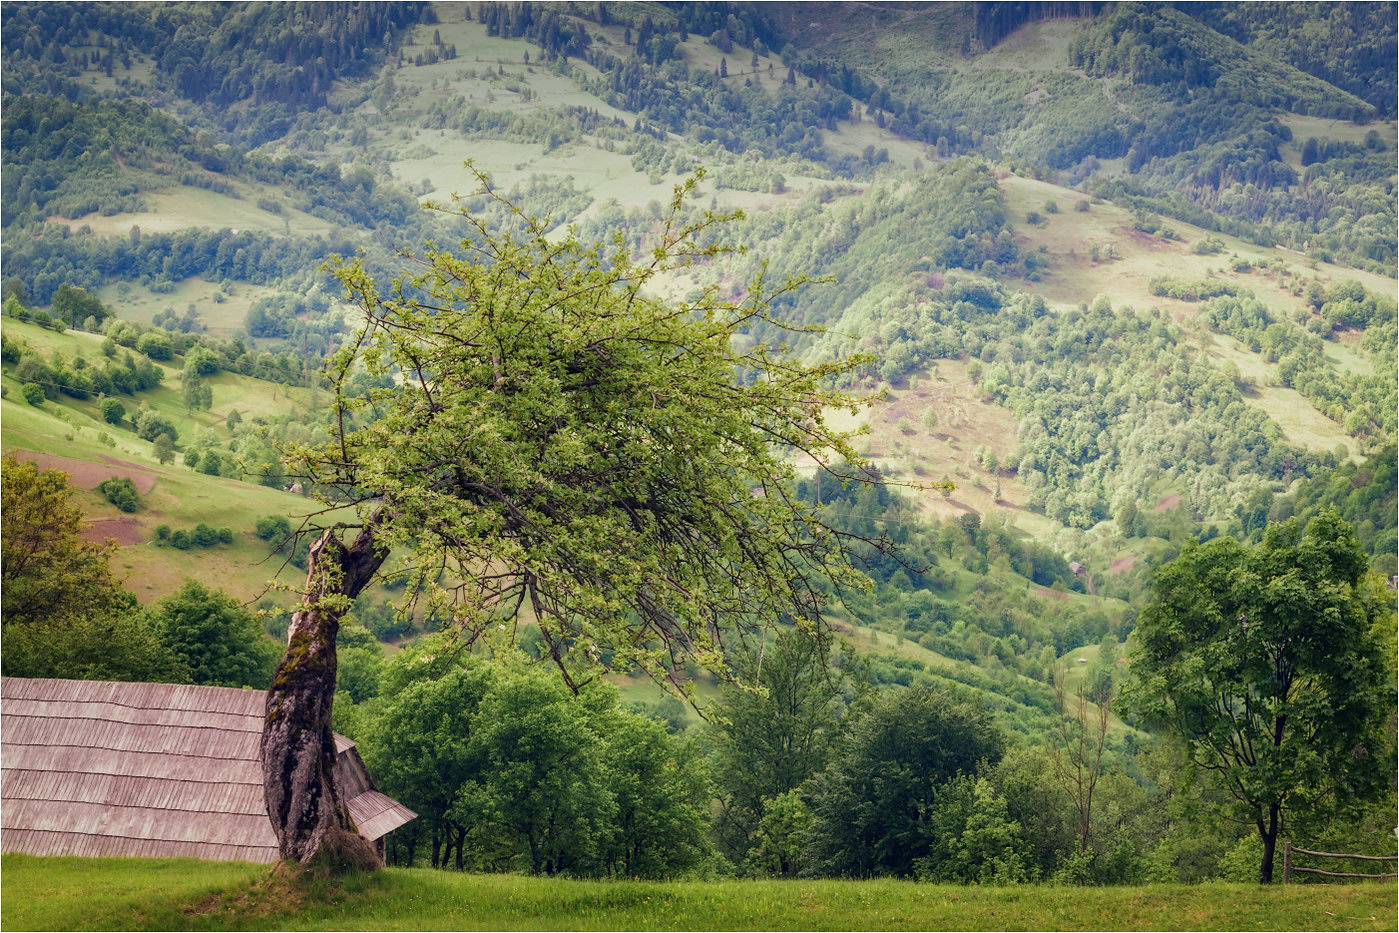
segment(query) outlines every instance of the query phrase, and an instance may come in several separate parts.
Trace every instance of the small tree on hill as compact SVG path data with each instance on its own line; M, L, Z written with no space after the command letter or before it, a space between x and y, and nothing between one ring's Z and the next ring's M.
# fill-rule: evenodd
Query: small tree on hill
M105 398L99 405L99 410L105 422L115 425L120 425L126 414L125 408L120 401L112 398Z
M838 586L862 582L849 565L845 536L821 523L813 507L792 496L790 451L860 461L844 435L825 424L824 409L858 407L857 399L825 388L828 377L866 359L807 367L762 344L739 350L731 337L758 321L769 321L773 289L756 281L740 304L723 301L713 287L687 303L663 303L645 291L656 277L717 255L721 249L701 244L721 218L707 212L691 223L681 217L694 180L679 190L643 257L635 260L619 243L586 246L571 236L545 240L545 226L498 197L482 176L482 193L505 207L515 232L493 233L476 220L460 254L434 248L408 258L416 268L385 293L358 262L340 266L336 273L364 317L360 330L328 363L333 396L330 442L288 451L289 470L328 504L353 509L359 517L331 525L312 546L306 589L269 695L262 749L267 803L284 858L304 861L358 843L330 784L335 751L329 730L336 672L335 634L344 611L377 574L391 549L411 556L410 589L470 640L495 630L527 605L549 657L571 687L587 682L603 657L672 680L687 658L724 673L726 644L787 618L818 626L828 577ZM398 369L403 384L350 393L349 379L361 366L376 378Z

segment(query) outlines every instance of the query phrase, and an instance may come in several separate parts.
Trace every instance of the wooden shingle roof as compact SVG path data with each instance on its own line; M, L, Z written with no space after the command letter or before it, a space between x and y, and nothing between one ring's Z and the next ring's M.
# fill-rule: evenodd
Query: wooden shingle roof
M276 861L278 854L275 836L265 809L259 751L265 696L261 691L184 685L0 678L0 850L43 855L189 857L215 860ZM414 818L416 814L374 789L352 741L336 733L336 786L361 834L372 841Z

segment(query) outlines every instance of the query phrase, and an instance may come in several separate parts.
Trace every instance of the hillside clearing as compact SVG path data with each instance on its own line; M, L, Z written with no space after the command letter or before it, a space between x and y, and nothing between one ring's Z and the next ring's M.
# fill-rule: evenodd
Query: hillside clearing
M358 930L544 930L565 929L744 930L748 929L885 930L1208 930L1379 930L1392 928L1396 897L1391 884L1273 886L1226 884L1075 888L1049 886L961 887L898 881L747 881L691 882L580 881L500 875L467 875L423 869L389 869L378 875L349 879L338 889L295 893L254 885L268 872L264 866L181 860L46 858L5 855L2 916L5 929Z

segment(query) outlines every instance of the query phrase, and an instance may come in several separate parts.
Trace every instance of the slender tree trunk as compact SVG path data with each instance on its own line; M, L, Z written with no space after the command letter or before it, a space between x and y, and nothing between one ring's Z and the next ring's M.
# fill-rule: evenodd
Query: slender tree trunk
M277 668L268 696L261 746L265 799L283 860L305 864L326 854L334 867L365 866L379 862L373 846L358 836L346 810L336 795L332 777L336 754L331 729L331 716L337 670L336 637L344 608L325 604L328 597L341 596L353 599L365 587L384 559L374 546L375 519L371 518L348 548L329 531L311 547L307 586L301 609L292 615L287 651Z
M1263 844L1263 852L1260 870L1260 884L1270 884L1273 879L1273 871L1279 825L1280 808L1276 803L1269 806L1268 820L1266 826L1260 821L1258 825Z

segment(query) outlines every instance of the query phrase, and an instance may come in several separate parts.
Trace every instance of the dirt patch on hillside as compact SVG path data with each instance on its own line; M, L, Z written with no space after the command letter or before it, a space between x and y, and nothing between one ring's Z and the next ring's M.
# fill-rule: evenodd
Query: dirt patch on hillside
M1137 555L1131 555L1129 554L1114 560L1106 572L1109 574L1116 574L1125 572L1129 570L1134 566L1138 559Z
M1065 593L1056 591L1043 587L1037 587L1034 592L1039 596L1061 600L1067 600L1069 596Z
M1154 235L1126 226L1120 226L1117 230L1135 245L1150 252L1182 252L1181 244L1177 241L1166 240Z
M114 539L121 545L132 545L140 543L144 538L134 519L129 518L94 520L80 533L84 540L95 543L101 543L110 538Z
M12 453L18 458L33 462L43 470L59 470L68 473L73 484L83 489L94 489L102 482L115 476L131 478L139 494L149 493L162 471L102 455L103 464L55 455L17 450Z
M1182 498L1181 494L1177 493L1161 497L1154 506L1157 513L1170 511L1178 507Z

